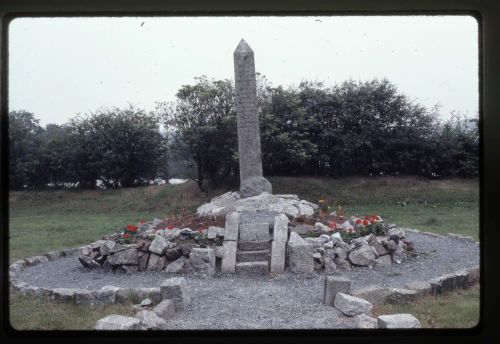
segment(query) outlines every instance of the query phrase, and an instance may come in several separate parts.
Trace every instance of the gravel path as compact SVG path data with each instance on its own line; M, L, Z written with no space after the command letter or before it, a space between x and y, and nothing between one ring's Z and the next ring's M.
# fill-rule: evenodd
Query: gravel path
M325 306L321 303L324 275L317 273L310 279L300 278L289 273L272 278L262 277L254 278L231 276L220 276L205 279L197 277L185 276L192 293L192 304L168 323L174 329L202 329L317 328L350 328L353 322L342 316L332 307ZM370 285L393 287L403 287L408 282L428 280L435 277L479 264L479 245L451 236L437 238L407 231L407 238L412 241L420 256L388 268L360 268L340 274L352 279L352 289ZM107 285L129 288L146 287L159 287L163 279L168 278L168 273L144 273L130 274L90 272L81 266L76 256L57 260L24 269L19 276L21 281L34 285L51 288L59 287L97 289Z

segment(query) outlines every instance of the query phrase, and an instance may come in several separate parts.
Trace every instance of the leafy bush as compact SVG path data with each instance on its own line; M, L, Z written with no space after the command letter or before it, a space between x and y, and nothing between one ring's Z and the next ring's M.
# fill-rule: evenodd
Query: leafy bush
M127 109L112 109L102 110L83 117L79 116L71 120L68 125L68 144L75 148L70 159L70 171L76 175L72 176L81 183L82 187L93 187L99 178L106 187L129 186L144 185L159 176L166 176L166 141L159 131L159 119L154 115L131 107Z

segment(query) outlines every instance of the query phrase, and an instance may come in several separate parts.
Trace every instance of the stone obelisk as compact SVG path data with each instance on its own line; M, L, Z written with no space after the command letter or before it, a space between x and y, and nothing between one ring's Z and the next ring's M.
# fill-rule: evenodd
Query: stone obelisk
M263 192L272 193L272 186L270 182L263 177L261 153L259 118L257 103L254 52L246 42L242 39L234 52L235 88L237 120L238 147L239 157L240 179L240 194L242 198L258 195Z

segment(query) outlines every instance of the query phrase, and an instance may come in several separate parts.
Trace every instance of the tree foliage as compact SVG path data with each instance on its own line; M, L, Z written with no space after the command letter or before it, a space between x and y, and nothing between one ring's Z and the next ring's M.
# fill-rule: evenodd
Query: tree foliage
M26 187L31 188L35 187L43 182L41 174L42 166L41 158L39 149L40 145L40 133L44 130L40 127L39 122L31 112L22 110L18 111L14 111L9 114L9 183L11 187L16 189Z
M258 111L260 118L261 142L264 175L298 176L303 175L330 176L367 175L417 175L431 177L476 177L479 172L479 123L455 113L445 122L439 121L439 108L428 109L402 95L393 84L384 79L364 82L348 81L328 87L322 83L305 81L296 86L273 86L264 76L258 75L257 84ZM51 124L42 129L33 113L26 111L12 111L9 116L9 138L10 152L9 165L10 187L15 189L47 186L77 185L83 188L94 188L98 179L108 187L143 185L159 177L168 178L167 157L175 165L173 170L177 177L191 177L202 189L207 181L216 186L224 182L235 183L239 178L237 131L233 83L229 80L215 80L202 76L195 79L194 85L183 85L177 93L175 101L158 103L154 114L133 107L106 109L74 118L64 125ZM159 131L160 122L166 126L168 135L164 137Z
M321 83L304 81L297 86L284 87L271 85L263 76L258 75L257 85L258 107L260 119L263 166L265 175L324 175L329 176L398 174L419 175L431 177L462 176L476 176L478 172L478 130L464 130L459 124L464 119L453 118L445 124L438 120L439 108L428 109L414 102L399 92L395 86L386 79L363 82L347 81L328 88ZM229 80L217 81L202 77L196 79L194 85L185 85L179 91L175 102L160 104L159 109L175 136L177 152L191 161L198 173L196 178L201 186L202 179L208 179L217 184L225 178L238 178L236 123L234 108L234 90ZM443 144L451 148L443 152Z
M130 186L143 185L158 177L167 177L166 160L167 151L166 140L159 131L159 119L153 114L147 114L142 110L131 107L124 109L115 108L102 110L86 115L78 116L62 126L51 124L44 129L40 127L32 114L24 112L12 112L9 117L10 131L10 187L14 189L22 188L26 185L34 187L43 187L49 184L57 186L70 185L77 185L82 188L94 188L98 179L107 187Z
M234 176L238 167L237 155L234 153L237 148L236 123L233 94L233 84L228 80L213 81L203 76L196 78L196 84L182 86L176 95L177 101L168 103L159 103L156 110L162 117L166 126L173 129L171 141L176 144L170 145L174 155L185 157L195 169L196 175L191 177L196 180L201 189L206 178L216 185L221 181Z

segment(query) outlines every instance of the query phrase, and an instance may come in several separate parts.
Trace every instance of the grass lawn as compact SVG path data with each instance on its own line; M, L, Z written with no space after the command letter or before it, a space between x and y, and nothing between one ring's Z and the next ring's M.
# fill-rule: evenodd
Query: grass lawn
M134 316L135 312L130 305L112 305L91 310L87 307L81 305L57 303L35 299L15 293L10 296L10 322L12 327L17 330L90 330L94 329L97 320L112 314L118 314L126 316Z
M190 212L211 198L229 190L219 189L201 193L194 182L182 184L99 191L60 191L11 192L9 196L9 231L10 261L35 255L62 248L80 246L99 239L104 235L113 232L129 223L136 223L143 219L162 218L174 213L184 211ZM338 206L348 215L380 214L386 221L407 227L444 234L451 232L479 238L479 180L450 179L446 180L430 180L413 177L354 177L338 179L309 177L300 178L284 177L272 177L273 193L296 193L302 198L316 203L322 199L329 210L338 210ZM32 300L15 295L11 300L11 323L36 329L46 329L93 328L96 320L107 314L92 312L70 305L39 304ZM439 309L439 302L449 302L450 306L473 304L478 298L479 290L473 290L471 296L464 292L453 297L434 298L428 301ZM457 326L466 327L470 322L465 313L453 312L461 318L456 321Z
M479 301L480 293L478 284L468 289L461 289L438 296L429 295L415 302L404 304L387 304L374 309L373 314L378 316L379 315L399 313L409 313L415 316L421 323L422 327L427 328L471 328L477 325L479 318Z

